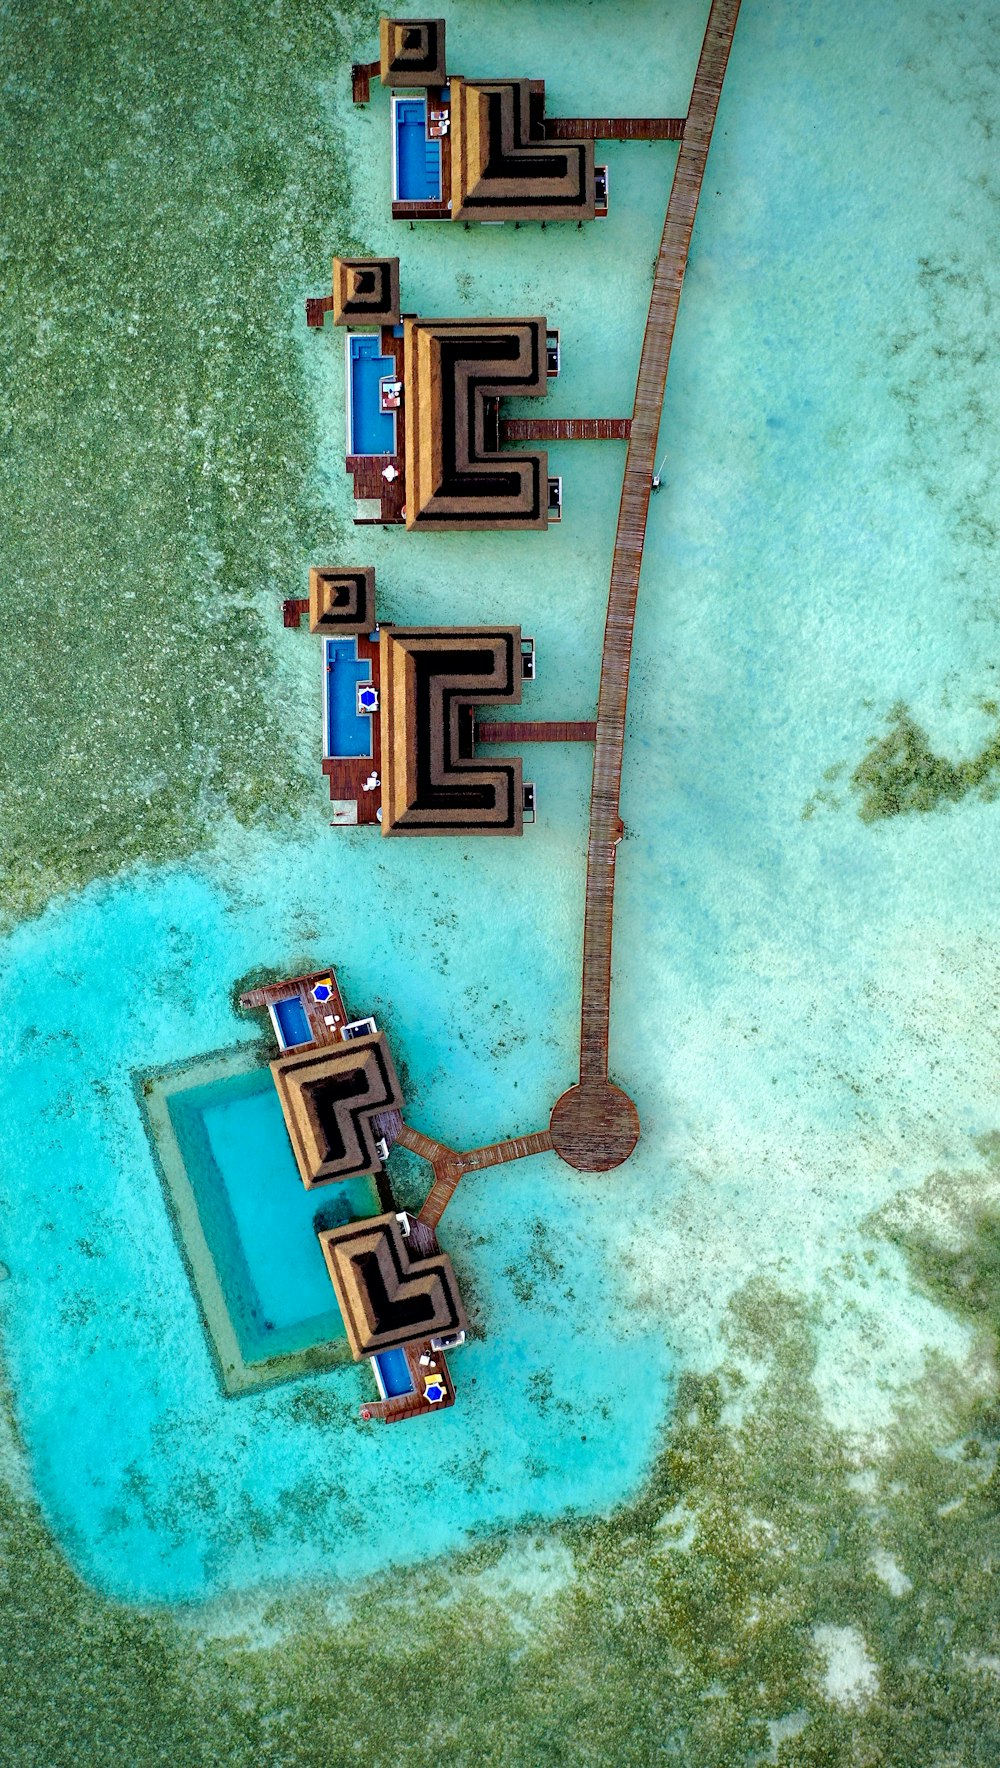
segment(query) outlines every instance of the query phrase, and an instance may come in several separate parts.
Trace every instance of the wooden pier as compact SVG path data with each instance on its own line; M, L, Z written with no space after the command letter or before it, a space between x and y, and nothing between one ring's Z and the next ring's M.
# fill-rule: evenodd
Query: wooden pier
M475 723L473 730L473 743L496 744L519 744L527 742L550 742L595 741L597 727L594 721L507 721Z
M572 140L589 139L604 141L661 140L682 141L685 130L686 118L546 118L544 122L545 137L549 140Z
M633 420L629 418L557 418L528 417L512 419L499 419L499 442L594 440L629 440Z
M639 1119L633 1102L610 1082L608 1053L615 860L622 829L619 804L630 662L636 602L667 372L698 200L741 0L712 0L665 218L640 359L613 558L601 671L588 844L581 1011L580 1082L557 1100L550 1122L553 1149L569 1164L584 1171L605 1171L627 1159L639 1136Z

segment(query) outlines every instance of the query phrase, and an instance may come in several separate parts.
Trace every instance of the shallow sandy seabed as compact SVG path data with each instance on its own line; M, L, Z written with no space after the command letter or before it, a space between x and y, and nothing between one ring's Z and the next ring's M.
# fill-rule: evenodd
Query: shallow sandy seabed
M432 1432L365 1434L354 1418L364 1375L352 1369L231 1403L219 1397L142 1130L129 1073L254 1036L231 1012L229 988L251 966L334 961L350 999L381 1014L421 1125L460 1145L539 1125L573 1069L587 772L583 753L533 756L541 819L522 844L393 845L328 832L318 771L319 666L308 638L280 632L278 606L320 553L351 546L337 338L306 333L301 300L325 287L333 247L401 251L406 305L547 312L564 336L556 411L627 411L672 148L611 147L612 218L583 232L391 228L384 102L350 111L346 63L372 50L374 12L242 11L23 10L6 20L5 119L19 180L4 232L10 392L5 422L4 869L12 927L2 949L1 1319L10 1390L1 1443L6 1755L13 1763L380 1763L994 1764L1000 1754L1000 1644L995 1617L1000 1271L994 807L978 792L916 794L869 821L855 771L905 709L936 757L980 756L996 732L996 182L990 139L1000 40L991 9L744 3L691 258L664 417L665 489L653 503L639 612L619 870L613 1070L638 1101L645 1134L635 1158L609 1181L578 1179L549 1158L464 1183L444 1227L483 1338L455 1360L462 1401ZM553 448L567 498L561 529L526 540L368 535L388 616L517 619L539 642L538 711L583 717L592 703L622 450ZM457 4L448 17L454 63L545 74L553 112L683 109L705 6L629 6L625 30L598 6ZM580 56L562 59L567 20L579 25Z

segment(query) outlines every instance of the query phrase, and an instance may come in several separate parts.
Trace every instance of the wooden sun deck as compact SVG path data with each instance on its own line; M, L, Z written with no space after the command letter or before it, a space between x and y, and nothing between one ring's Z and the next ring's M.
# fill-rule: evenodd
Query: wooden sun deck
M375 1420L386 1423L400 1422L410 1418L442 1411L455 1404L455 1390L444 1353L433 1349L429 1338L401 1345L414 1386L413 1393L365 1402L360 1409L360 1417L365 1421ZM424 1377L429 1374L436 1376L446 1391L446 1398L432 1403L424 1397ZM421 1355L428 1356L428 1364L420 1364Z
M440 148L441 199L435 200L411 201L392 199L391 213L394 220L411 222L450 219L451 207L449 200L452 174L451 161L452 145L450 127L442 132L440 125L430 125L427 132L428 138L438 140ZM444 111L450 119L450 101L443 99L441 87L426 88L427 113L429 125L431 111Z
M581 1170L603 1170L627 1158L639 1134L638 1116L632 1103L609 1082L609 1030L615 860L622 829L619 805L628 685L636 603L667 372L698 200L741 0L712 0L664 223L641 353L613 558L601 671L588 845L581 1012L580 1083L555 1103L551 1123L554 1151Z
M340 1026L348 1021L346 1009L333 970L326 969L249 990L240 996L239 1005L244 1010L269 1008L277 1001L297 997L305 1012L315 1043L323 1045L340 1042ZM312 997L311 990L316 984L327 981L332 988L329 1001L318 1003Z
M405 488L405 401L401 400L395 414L395 453L380 455L346 455L345 470L353 476L355 498L380 502L379 517L355 517L355 525L398 525L404 522ZM403 381L403 337L395 335L393 326L383 326L379 337L382 355L393 359L395 379ZM384 473L387 468L394 469L394 477L386 480Z
M375 826L378 820L377 813L382 801L380 785L366 791L363 784L373 772L378 773L381 753L381 709L371 715L372 736L371 755L363 757L323 757L322 770L328 781L331 803L354 801L357 805L357 826ZM356 640L358 657L371 663L371 684L380 691L380 646L366 635L358 633Z

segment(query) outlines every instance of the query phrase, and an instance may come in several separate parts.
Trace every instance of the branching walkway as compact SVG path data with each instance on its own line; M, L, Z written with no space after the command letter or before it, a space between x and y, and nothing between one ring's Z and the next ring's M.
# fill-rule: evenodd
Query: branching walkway
M428 1162L434 1170L434 1183L417 1218L430 1230L435 1230L461 1179L466 1173L509 1162L552 1149L552 1141L548 1130L509 1139L468 1151L457 1151L428 1137L404 1123L398 1131L396 1142Z
M584 1171L607 1170L627 1158L639 1137L639 1119L633 1103L607 1079L615 857L622 830L619 805L630 662L636 602L668 365L697 205L741 0L713 0L668 204L640 360L613 560L601 671L588 846L581 1016L580 1082L557 1101L550 1122L554 1149L566 1162Z

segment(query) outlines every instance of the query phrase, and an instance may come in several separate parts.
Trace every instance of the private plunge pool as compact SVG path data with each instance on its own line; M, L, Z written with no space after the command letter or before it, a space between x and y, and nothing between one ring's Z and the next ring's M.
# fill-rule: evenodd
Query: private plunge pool
M371 662L358 657L356 639L352 638L328 639L324 643L325 683L325 755L331 758L365 758L373 755L373 731L372 714L358 710L358 686L371 680Z
M427 101L421 97L393 99L393 200L404 202L439 202L441 198L441 145L439 139L427 137Z
M382 1398L391 1398L403 1396L414 1392L414 1383L412 1379L404 1350L400 1346L378 1353L371 1359Z
M392 381L397 371L394 357L382 355L379 337L373 334L348 333L345 344L347 359L347 452L353 456L394 454L396 442L395 412L382 410L382 381Z
M302 1185L269 1068L243 1050L206 1058L171 1074L146 1081L143 1100L167 1200L223 1385L230 1394L351 1360L343 1323L317 1239L317 1229L377 1214L381 1208L373 1180L363 1178L308 1192Z

